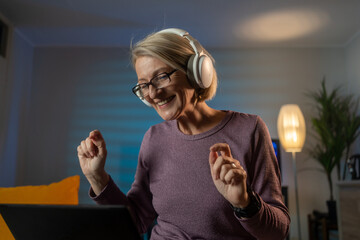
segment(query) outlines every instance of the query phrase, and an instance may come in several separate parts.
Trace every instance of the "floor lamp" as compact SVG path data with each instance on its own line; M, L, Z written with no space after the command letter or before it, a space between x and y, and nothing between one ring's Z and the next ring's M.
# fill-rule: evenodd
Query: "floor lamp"
M306 134L306 130L305 121L302 113L298 105L294 104L288 104L282 106L280 110L277 122L278 133L281 144L286 152L292 152L292 159L294 175L295 190L296 204L298 231L299 240L301 240L300 213L299 209L298 188L297 180L296 159L295 152L301 152L303 146L305 141Z

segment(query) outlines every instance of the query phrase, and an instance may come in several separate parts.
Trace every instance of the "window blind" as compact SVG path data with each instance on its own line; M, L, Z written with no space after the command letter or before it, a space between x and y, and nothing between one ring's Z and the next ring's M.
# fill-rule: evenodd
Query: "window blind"
M98 66L78 77L82 78L77 87L74 102L73 110L70 122L70 127L68 139L68 174L71 175L77 174L81 176L81 181L79 193L79 202L88 204L92 203L88 196L89 184L83 175L77 158L76 149L80 142L88 136L90 131L96 129L100 130L105 140L108 153L106 163L106 170L124 193L128 192L134 179L138 159L138 155L143 136L149 127L160 122L161 118L157 114L155 110L146 106L132 93L131 89L136 82L137 77L135 72L129 65L127 58L126 60L119 62L115 68L102 68Z

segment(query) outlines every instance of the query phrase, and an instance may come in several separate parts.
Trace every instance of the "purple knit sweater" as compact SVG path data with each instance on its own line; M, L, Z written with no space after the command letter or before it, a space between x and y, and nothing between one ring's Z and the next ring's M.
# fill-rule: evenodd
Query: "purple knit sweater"
M98 204L124 204L130 207L140 232L146 232L150 224L157 218L157 225L152 229L151 240L166 239L204 239L208 240L231 239L263 239L280 240L285 238L289 229L290 220L287 209L282 202L280 175L279 169L267 127L259 116L227 111L227 115L220 124L208 131L197 135L186 135L179 131L175 120L163 122L152 127L146 132L140 149L138 166L133 184L127 195L123 194L111 179L103 192L96 197L90 189L90 195ZM257 214L248 219L237 219L229 203L217 190L211 178L209 162L209 147L216 143L226 143L230 146L233 158L239 160L241 164L248 174L247 183L260 198L261 208Z

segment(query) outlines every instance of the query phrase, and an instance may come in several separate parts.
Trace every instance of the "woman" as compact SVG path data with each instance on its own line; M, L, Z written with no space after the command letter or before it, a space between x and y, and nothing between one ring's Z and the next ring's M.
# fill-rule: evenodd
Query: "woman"
M144 233L157 218L157 222L152 231L150 239L284 239L288 232L290 220L287 210L282 201L280 177L279 170L269 134L265 124L258 116L228 111L221 111L210 108L205 101L211 99L215 94L217 86L217 77L212 58L202 46L185 31L177 29L167 29L150 35L132 47L132 62L138 77L138 83L132 90L146 104L153 107L165 121L150 128L144 136L139 155L138 165L134 182L127 196L122 193L104 169L107 152L105 142L100 132L95 130L78 146L78 156L82 170L91 185L90 195L98 204L121 204L129 206L140 232Z

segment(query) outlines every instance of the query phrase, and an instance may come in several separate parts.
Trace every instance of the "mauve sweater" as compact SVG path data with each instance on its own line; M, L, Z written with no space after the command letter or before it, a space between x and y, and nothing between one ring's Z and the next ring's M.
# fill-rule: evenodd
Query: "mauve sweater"
M282 200L280 174L268 129L260 117L253 115L227 111L226 117L217 126L206 132L195 135L186 135L179 131L176 120L172 121L166 121L151 127L145 134L141 145L135 179L130 190L127 195L122 193L111 178L109 183L97 197L90 188L90 197L99 204L119 204L129 206L135 219L139 231L144 233L157 217L157 222L152 231L151 240L178 239L204 239L208 240L235 239L243 239L280 240L285 238L289 229L290 220L287 209L284 205ZM216 143L226 143L230 146L233 158L238 160L247 173L247 183L260 198L261 206L259 212L249 219L240 219L236 217L229 202L217 191L211 176L209 162L209 147Z

